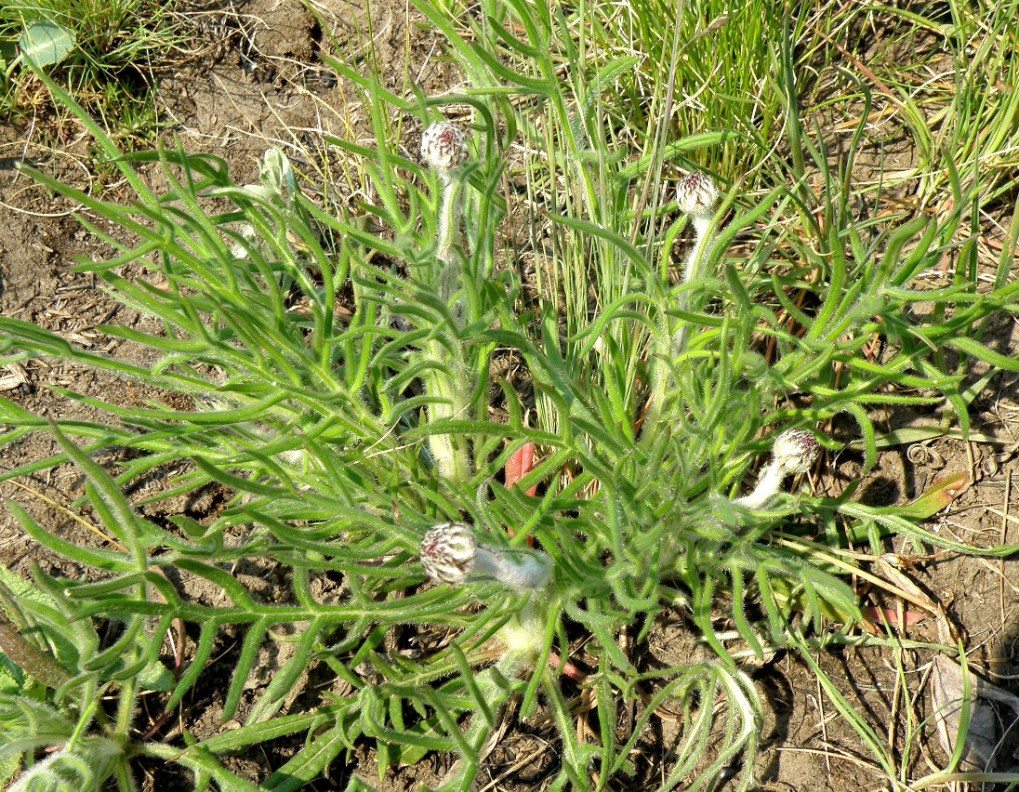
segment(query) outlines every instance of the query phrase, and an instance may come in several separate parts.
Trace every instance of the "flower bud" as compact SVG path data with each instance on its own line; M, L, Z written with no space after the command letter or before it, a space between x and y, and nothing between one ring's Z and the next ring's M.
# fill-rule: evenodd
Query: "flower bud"
M807 472L817 457L821 446L815 436L807 430L795 429L781 433L775 438L772 448L772 459L759 480L753 492L736 500L737 504L753 509L765 507L780 492L782 483L787 476Z
M709 217L713 214L715 205L719 197L719 193L712 179L706 173L694 172L683 177L679 182L677 189L677 200L680 211L693 217Z
M431 528L422 539L420 553L422 565L429 576L436 581L457 585L472 580L494 580L519 593L524 593L544 589L551 580L552 566L550 558L544 553L506 548L494 548L478 544L471 526L458 523L444 523Z
M442 176L446 176L464 162L467 158L468 153L466 137L458 127L451 123L443 121L432 124L425 131L421 140L421 160Z
M465 581L473 569L477 554L477 543L473 532L468 526L458 523L444 523L431 528L423 537L420 547L421 562L427 574L435 580L452 584L459 584Z
M808 431L799 429L793 429L780 434L776 439L773 446L773 456L776 463L785 474L797 474L807 472L817 457L820 449L820 445L814 435Z

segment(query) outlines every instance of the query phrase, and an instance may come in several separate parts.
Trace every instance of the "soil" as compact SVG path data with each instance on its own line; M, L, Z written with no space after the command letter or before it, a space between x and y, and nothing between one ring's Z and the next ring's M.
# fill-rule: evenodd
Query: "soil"
M441 53L441 44L400 1L372 2L372 18L358 1L316 0L317 17L300 0L249 0L233 3L203 21L204 54L160 79L161 113L172 125L175 144L224 158L240 183L257 180L257 162L269 145L278 145L314 180L315 169L330 166L322 141L327 134L371 136L350 85L329 70L324 54L337 45L355 62L370 31L388 88L401 92L407 73L426 95L455 92L459 76ZM904 541L888 550L916 563L899 571L946 614L943 621L906 605L925 619L898 629L872 628L888 640L884 647L829 646L813 655L840 693L867 715L878 740L909 765L903 776L915 778L944 765L947 756L931 719L929 669L934 653L912 642L938 642L946 624L963 640L971 666L1006 690L1019 693L1019 592L1017 563L938 554L926 557ZM39 145L31 124L0 129L0 314L36 323L94 351L128 356L143 354L102 333L102 324L145 325L142 320L98 290L94 277L70 270L76 258L101 259L111 253L104 240L81 226L67 202L54 198L11 166L19 158L86 191L111 197L121 188L108 173L93 173L86 131L64 129L60 148ZM859 496L871 504L901 504L923 493L940 478L963 471L971 484L936 520L936 532L981 547L1019 543L1019 526L1011 510L1019 484L1019 376L999 373L973 405L973 431L993 441L979 444L944 438L888 449L862 483ZM886 773L837 711L803 658L785 652L747 666L768 707L756 774L764 790L887 790ZM1 395L38 415L98 419L96 412L51 390L59 386L122 404L139 403L152 395L113 377L84 368L37 360L0 370ZM559 764L555 727L547 711L523 721L508 718L480 776L479 788L520 792L546 789ZM88 536L67 508L81 488L80 472L60 465L47 473L0 485L0 496L21 503L38 522L74 541ZM450 757L433 754L417 765L387 772L380 783L373 752L362 745L348 765L338 762L311 790L343 788L352 774L381 790L402 791L431 787L449 770ZM8 510L0 508L0 563L25 576L35 563L51 574L78 575L83 571L40 551ZM701 651L680 612L660 615L643 648L649 664L689 660ZM671 732L665 717L643 735L634 757L639 776L613 789L653 789L667 771ZM221 718L224 692L213 678L195 693L181 717L183 726L199 739L232 727ZM902 168L914 154L901 138L878 132L857 165L859 179ZM837 495L862 476L862 454L851 449L827 459L812 482L818 493ZM0 465L8 468L55 454L54 441L39 433L1 451ZM231 768L259 780L300 744L280 745L277 755L236 757ZM212 488L196 499L162 502L157 509L201 518L213 513L222 494ZM190 789L185 772L151 764L142 767L145 790ZM874 417L887 430L937 425L941 416L890 409ZM1019 332L1014 317L1000 317L984 338L1003 354L1014 354ZM285 658L264 656L249 686L263 686ZM901 619L893 599L868 592L860 580L866 605L891 609L889 619ZM273 569L241 570L273 597ZM1019 769L1010 740L997 769ZM193 583L188 592L198 600L214 595ZM621 731L636 715L620 710ZM179 730L166 729L163 739L179 742ZM990 262L995 236L982 240ZM988 209L1007 220L1010 208Z

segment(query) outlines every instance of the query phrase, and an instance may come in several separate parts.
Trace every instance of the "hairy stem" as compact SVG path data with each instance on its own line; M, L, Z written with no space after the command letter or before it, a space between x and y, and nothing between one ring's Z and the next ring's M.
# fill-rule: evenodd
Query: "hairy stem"
M653 437L657 432L657 426L663 410L667 390L672 378L672 370L671 365L685 349L687 325L682 319L678 328L670 334L667 316L661 332L660 354L661 358L654 366L647 414L644 423L646 437ZM683 285L687 286L700 276L701 264L709 252L714 239L712 231L712 217L703 215L696 215L691 218L695 229L695 242L687 258L684 269ZM681 310L688 310L691 306L690 292L687 288L680 292L676 306Z
M779 463L772 461L766 469L755 488L750 494L735 500L735 503L750 509L762 508L773 499L780 489L786 473Z
M439 215L438 232L437 258L447 267L453 266L456 262L454 248L459 235L462 216L462 208L460 199L462 191L462 184L460 180L444 173L440 178L442 186L442 197ZM453 295L443 295L445 300Z
M448 368L457 364L438 340L432 340L427 345L428 354L436 364L425 377L426 386L429 396L437 400L428 406L427 417L429 424L465 416L469 408L468 389L463 386L462 378L450 373ZM445 433L428 435L429 450L441 475L450 481L465 482L470 478L472 471L470 456L463 437Z
M686 287L701 275L701 265L708 254L714 239L712 231L712 219L707 216L694 216L693 221L695 232L695 243L687 258L684 269L683 285ZM673 359L685 351L687 323L683 321L672 336L671 353ZM682 310L688 310L691 306L690 290L686 288L680 294L678 300L678 307Z

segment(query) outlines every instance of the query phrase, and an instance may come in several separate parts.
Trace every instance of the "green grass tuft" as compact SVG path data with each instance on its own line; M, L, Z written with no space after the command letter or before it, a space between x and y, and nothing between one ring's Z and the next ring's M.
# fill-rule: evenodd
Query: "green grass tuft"
M13 0L0 7L0 99L0 118L14 120L25 117L44 118L61 106L53 104L50 95L27 66L25 58L34 57L84 107L101 120L119 140L150 141L159 127L154 104L155 72L186 47L189 34L184 16L178 12L184 3L153 0ZM42 123L40 130L45 135L48 127Z

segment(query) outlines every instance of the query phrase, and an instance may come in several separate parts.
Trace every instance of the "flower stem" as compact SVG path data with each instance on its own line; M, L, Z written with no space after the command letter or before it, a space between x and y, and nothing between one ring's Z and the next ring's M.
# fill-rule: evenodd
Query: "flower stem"
M436 254L439 260L448 267L456 262L454 248L459 232L462 219L462 205L460 199L462 192L462 185L460 180L448 174L444 174L439 178L442 185L442 193L438 227L438 244Z
M778 462L773 460L766 469L755 488L751 493L735 500L734 502L749 509L756 509L763 508L779 491L786 474L785 470Z
M668 317L665 318L661 332L659 347L660 358L654 366L647 414L644 423L644 434L650 438L657 434L657 425L663 410L667 391L672 378L672 365L685 350L688 323L682 320L677 328L669 336ZM695 242L687 258L684 269L683 285L687 286L700 276L701 264L709 252L714 239L711 216L702 214L691 215L695 233ZM688 310L691 304L690 289L684 288L679 295L676 306L681 310Z
M468 399L465 395L465 388L457 386L456 372L450 373L449 368L455 365L448 352L438 340L430 340L427 345L427 353L435 364L424 377L428 394L436 400L427 409L428 424L433 424L466 414L468 407ZM430 452L441 475L446 479L457 482L466 482L472 474L471 460L463 436L457 437L448 433L430 434L427 440Z
M517 592L544 589L551 580L551 560L547 555L526 551L516 551L508 549L496 549L479 546L474 568L477 573L491 577Z
M687 287L701 275L702 264L710 251L714 238L712 231L712 218L708 216L698 215L692 218L695 231L695 243L687 258L684 269L683 286ZM687 323L683 321L672 336L671 353L673 360L685 351ZM688 310L691 306L691 293L689 288L685 288L680 294L678 300L678 306L680 310Z
M442 193L438 224L438 238L436 256L441 265L435 281L435 288L441 300L448 305L452 301L460 283L462 272L455 250L462 219L462 182L450 172L439 172ZM432 423L462 415L468 410L469 397L462 381L458 381L457 371L451 376L446 369L457 364L438 340L428 343L428 352L437 365L425 379L429 395L439 400L428 408L428 421ZM442 477L461 482L468 480L471 474L471 463L466 447L450 434L435 434L428 437L429 449ZM456 323L461 321L461 312L454 308L453 313Z

